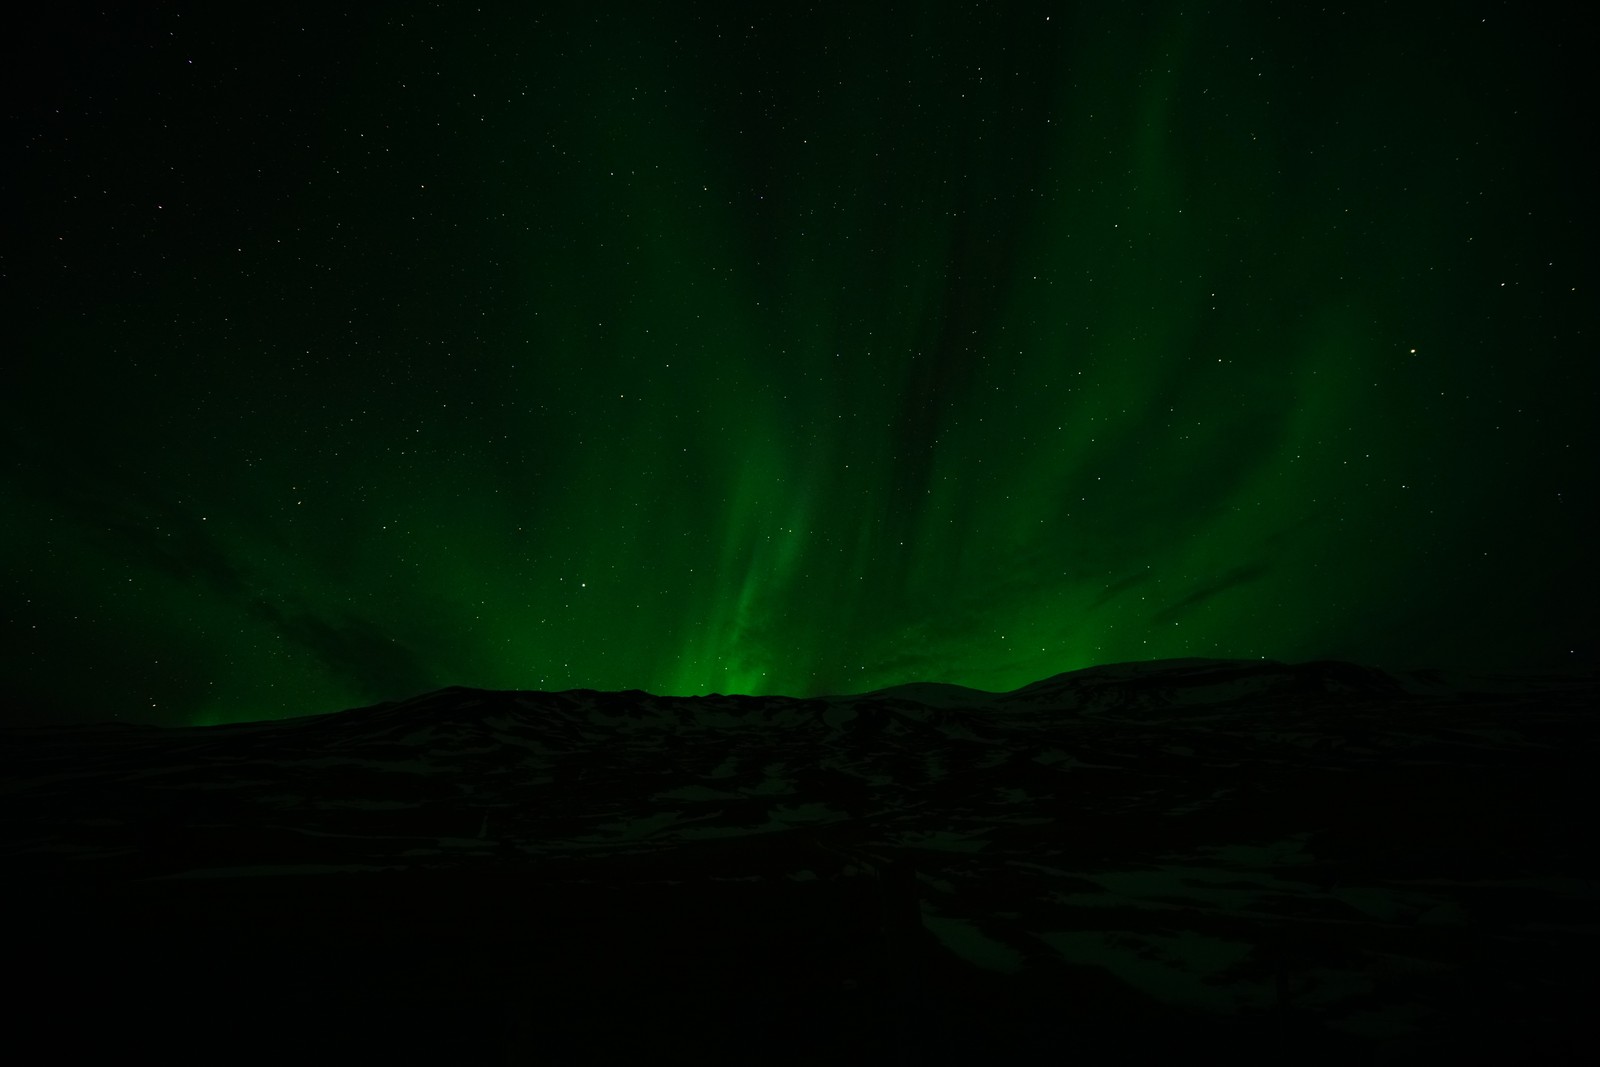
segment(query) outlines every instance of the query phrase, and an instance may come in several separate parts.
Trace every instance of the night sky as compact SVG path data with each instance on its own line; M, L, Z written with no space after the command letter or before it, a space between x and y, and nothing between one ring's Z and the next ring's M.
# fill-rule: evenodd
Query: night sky
M3 422L0 510L6 711L15 720L205 723L319 713L451 686L820 695L929 679L999 690L1096 663L1190 656L1347 659L1387 667L1553 668L1597 662L1595 277L1587 33L1514 4L1388 5L1382 13L1197 4L381 4L347 7L316 4L61 4L12 31L6 47Z

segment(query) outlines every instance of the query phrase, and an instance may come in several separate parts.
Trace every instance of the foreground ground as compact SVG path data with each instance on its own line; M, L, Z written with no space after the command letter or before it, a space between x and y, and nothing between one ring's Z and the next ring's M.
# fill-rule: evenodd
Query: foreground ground
M1592 678L1478 679L1388 675L1349 665L1180 661L1079 672L1000 696L932 686L828 700L446 690L405 702L279 723L180 730L111 726L11 732L0 811L14 890L14 968L27 978L15 1015L68 1056L145 1052L172 1062L730 1063L1147 1062L1153 1055L1227 1055L1236 1063L1589 1062L1600 867L1586 819L1599 800L1597 690Z

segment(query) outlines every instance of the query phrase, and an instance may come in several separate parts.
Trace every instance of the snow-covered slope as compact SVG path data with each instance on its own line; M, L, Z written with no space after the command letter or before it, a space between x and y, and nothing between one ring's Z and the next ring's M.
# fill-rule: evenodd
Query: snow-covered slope
M928 684L828 699L446 689L398 702L287 721L187 729L109 726L4 731L0 810L10 884L68 898L213 900L278 884L285 900L470 879L521 878L568 899L652 900L674 922L666 900L786 900L787 915L862 901L867 943L837 951L861 972L835 977L889 1014L939 1004L915 1030L983 1052L1022 986L1060 1009L1016 1009L1005 1030L1065 1050L1108 1008L1201 1026L1288 1027L1342 1056L1384 1043L1422 1053L1484 1026L1480 1000L1498 1004L1496 1028L1526 1042L1561 1028L1600 929L1588 805L1596 800L1597 687L1592 676L1500 678L1388 673L1347 663L1179 660L1072 671L1005 694Z

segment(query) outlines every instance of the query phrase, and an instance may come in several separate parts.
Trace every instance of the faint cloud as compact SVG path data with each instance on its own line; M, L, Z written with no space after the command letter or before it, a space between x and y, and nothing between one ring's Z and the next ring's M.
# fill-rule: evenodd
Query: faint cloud
M1090 608L1098 608L1123 593L1149 580L1152 575L1151 570L1147 569L1128 576L1113 583L1102 590L1091 603Z
M439 685L421 657L368 621L348 616L332 621L307 613L291 614L264 600L257 599L249 605L252 614L269 623L287 639L312 654L334 675L375 699L407 697L436 689Z
M1152 617L1152 623L1159 625L1172 623L1209 600L1224 592L1258 580L1268 572L1268 568L1260 564L1248 564L1231 569L1209 585L1199 587L1178 601L1164 608Z

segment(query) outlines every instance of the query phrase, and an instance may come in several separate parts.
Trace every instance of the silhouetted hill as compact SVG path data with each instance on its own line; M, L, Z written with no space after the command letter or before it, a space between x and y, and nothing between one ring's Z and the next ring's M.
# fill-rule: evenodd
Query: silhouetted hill
M1599 800L1595 677L1386 672L1349 663L1177 660L1070 671L1003 694L929 683L821 699L445 689L404 700L298 719L185 729L104 725L0 731L0 805L19 974L31 977L20 1007L69 1059L138 1046L157 1058L234 1062L662 1062L664 1047L700 1063L1147 1062L1156 1055L1227 1055L1230 1061L1409 1062L1494 1056L1549 1063L1586 1032L1599 871L1588 814Z

